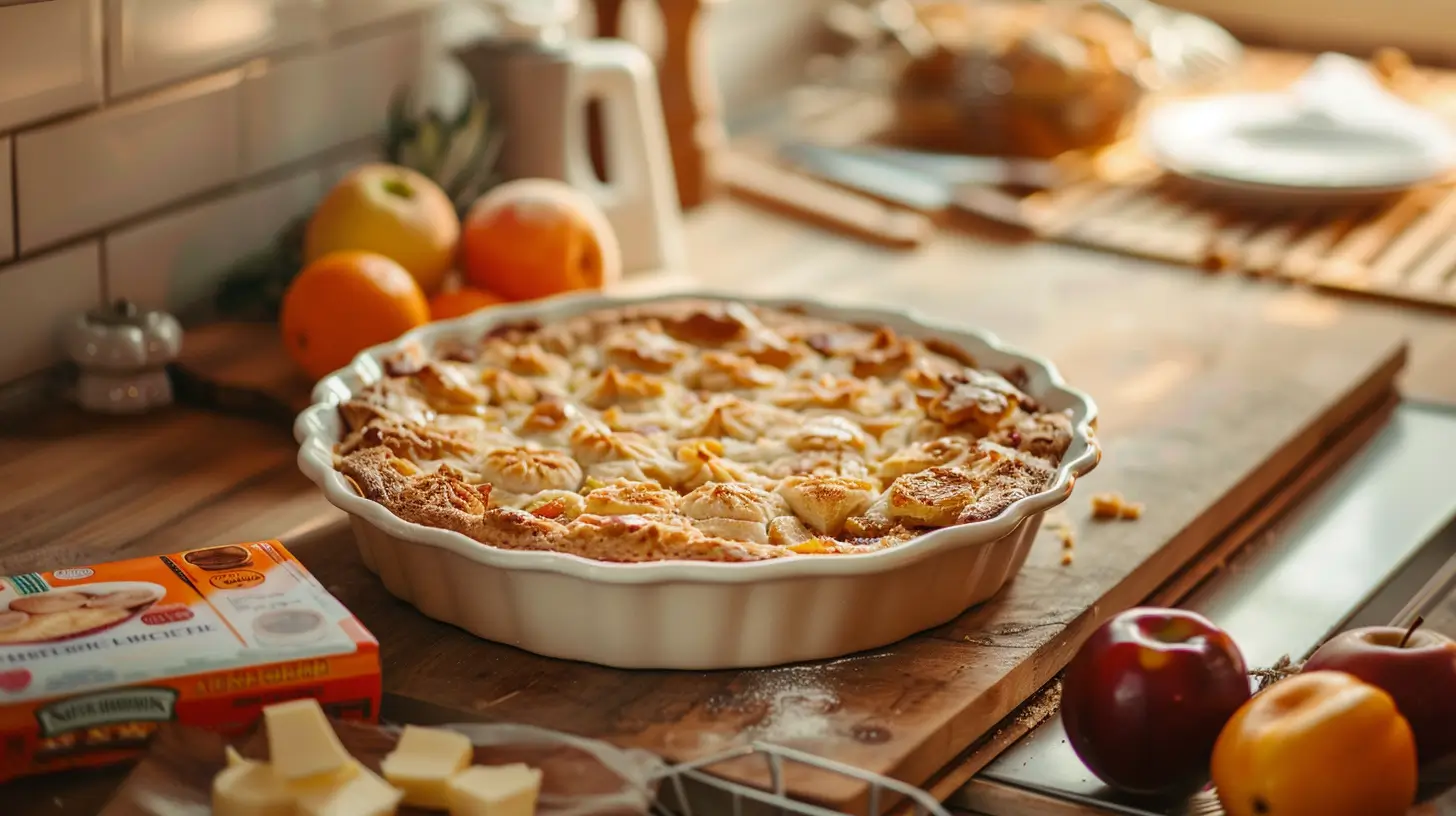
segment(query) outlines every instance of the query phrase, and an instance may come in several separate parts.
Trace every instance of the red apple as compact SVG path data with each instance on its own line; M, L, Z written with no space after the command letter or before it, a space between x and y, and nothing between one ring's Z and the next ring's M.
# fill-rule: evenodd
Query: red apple
M1090 770L1107 785L1130 793L1171 797L1191 795L1207 783L1212 749L1223 726L1252 693L1244 659L1229 635L1198 614L1177 609L1135 608L1113 617L1094 632L1069 665L1063 679L1061 710L1070 745Z
M1456 641L1440 633L1420 628L1420 618L1409 628L1385 627L1366 627L1340 633L1323 644L1304 664L1302 671L1333 670L1345 672L1388 692L1414 732L1420 764L1425 764L1456 753Z

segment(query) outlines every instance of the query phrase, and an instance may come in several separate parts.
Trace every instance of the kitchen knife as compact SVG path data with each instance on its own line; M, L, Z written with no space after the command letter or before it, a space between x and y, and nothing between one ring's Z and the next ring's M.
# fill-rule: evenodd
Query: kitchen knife
M1000 189L999 185L1017 185L1045 189L1067 178L1061 168L1049 162L927 153L881 147L864 146L839 148L798 142L782 145L779 158L798 171L843 188L944 220L959 211L1022 229L1035 230L1035 225L1021 199Z
M718 158L715 172L726 188L735 195L763 207L868 241L892 248L910 249L921 245L934 234L934 226L925 214L908 209L887 205L871 196L863 195L784 167L730 151Z
M875 145L858 145L839 149L853 155L876 160L887 165L926 175L951 185L1019 186L1034 189L1051 189L1068 181L1068 174L1063 166L1051 161L942 153Z
M789 163L817 170L831 168L839 172L853 172L868 185L879 188L889 185L898 190L903 188L907 199L929 203L946 199L946 194L931 192L931 186L944 189L965 186L1016 186L1034 189L1052 189L1070 180L1064 166L1050 161L947 154L873 145L834 147L804 142L791 142L780 147L780 157Z

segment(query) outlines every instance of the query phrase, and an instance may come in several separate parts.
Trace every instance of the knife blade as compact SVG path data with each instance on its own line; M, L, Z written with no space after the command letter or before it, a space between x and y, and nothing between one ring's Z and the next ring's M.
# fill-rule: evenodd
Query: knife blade
M894 166L843 148L833 148L807 143L788 143L779 148L779 158L796 169L843 187L867 194L885 202L929 214L941 213L952 206L952 185L924 173Z
M1067 173L1061 164L1050 161L989 156L975 156L925 151L876 145L858 145L841 149L851 153L933 177L952 185L1009 185L1040 189L1051 189L1067 181Z
M1033 227L1018 198L999 190L997 185L1027 179L1047 182L1060 177L1060 171L1048 162L1033 162L901 151L890 148L868 147L839 148L795 141L779 147L780 159L800 172L886 202L934 217L946 217L958 211L1025 229ZM935 168L944 168L944 175L934 172Z
M871 242L898 249L912 249L926 242L934 234L934 225L926 215L903 208L888 205L867 195L862 195L789 168L726 150L717 160L716 173L726 188L735 195L763 207Z
M1017 186L1035 189L1052 189L1070 180L1068 171L1063 165L1053 161L941 153L877 145L861 145L834 147L806 142L791 142L780 147L781 157L791 162L822 163L841 160L861 166L876 165L907 172L943 185L952 187L970 185L997 186Z

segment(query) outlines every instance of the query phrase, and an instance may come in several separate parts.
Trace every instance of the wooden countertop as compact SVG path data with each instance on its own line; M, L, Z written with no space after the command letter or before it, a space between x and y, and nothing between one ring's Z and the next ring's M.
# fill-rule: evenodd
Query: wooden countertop
M1120 412L1103 418L1103 433L1128 435L1162 411L1184 409L1187 423L1198 423L1197 406L1186 403L1190 393L1217 400L1199 390L1198 375L1223 355L1280 354L1280 345L1250 350L1249 326L1275 327L1259 336L1299 338L1305 332L1331 331L1337 346L1367 337L1406 336L1411 348L1403 389L1414 398L1456 402L1456 321L1444 316L1285 288L1269 282L1220 277L1061 246L1010 243L949 233L913 254L878 250L729 202L718 202L693 214L688 226L693 272L629 281L624 290L703 287L768 294L825 294L844 302L892 301L914 306L933 317L982 326L1056 361L1069 380L1113 396ZM179 409L135 420L97 420L66 410L0 423L0 475L12 488L0 494L0 574L156 553L219 542L278 536L302 526L327 527L341 518L295 470L293 439L280 427ZM36 813L92 813L105 792L107 773L16 783ZM1322 370L1298 372L1302 381L1318 381ZM1197 338L1198 354L1186 353Z

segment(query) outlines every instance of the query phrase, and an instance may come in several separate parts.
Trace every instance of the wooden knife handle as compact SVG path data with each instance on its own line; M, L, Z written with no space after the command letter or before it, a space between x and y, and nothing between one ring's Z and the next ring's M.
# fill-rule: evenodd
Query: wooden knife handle
M935 233L933 222L922 214L889 206L875 200L805 176L783 167L731 151L720 156L717 169L720 182L734 195L768 209L873 243L891 248L912 249L924 243Z

